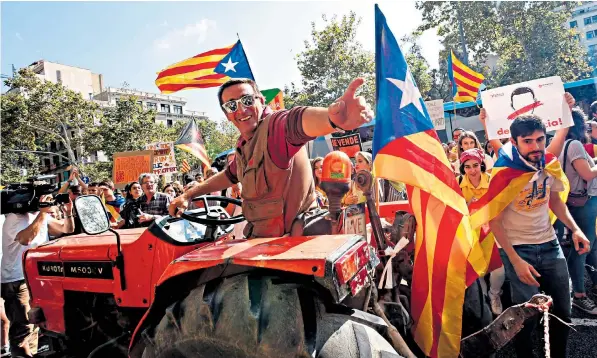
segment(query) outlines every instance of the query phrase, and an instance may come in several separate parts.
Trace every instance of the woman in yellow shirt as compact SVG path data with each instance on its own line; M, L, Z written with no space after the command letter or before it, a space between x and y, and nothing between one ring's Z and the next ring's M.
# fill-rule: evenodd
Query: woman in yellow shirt
M490 176L486 172L485 156L482 150L476 148L463 151L460 156L460 170L461 176L458 180L467 204L469 204L478 200L487 193L489 185ZM488 294L490 299L490 304L492 312L496 315L502 314L501 292L501 288L505 280L505 274L503 266L491 272L490 277L490 289Z
M487 192L489 185L489 174L486 173L486 165L484 161L485 156L481 150L476 148L463 151L460 156L460 168L459 168L461 175L459 179L459 184L462 190L465 199L468 205L469 204L479 199Z

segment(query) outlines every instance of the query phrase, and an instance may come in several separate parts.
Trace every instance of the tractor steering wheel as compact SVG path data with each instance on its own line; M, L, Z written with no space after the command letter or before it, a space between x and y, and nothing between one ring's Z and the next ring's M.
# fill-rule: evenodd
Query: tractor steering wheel
M226 226L231 225L245 221L245 215L241 214L231 217L227 217L230 215L220 206L215 206L209 207L208 200L223 202L240 206L242 204L241 200L220 196L205 195L191 199L192 202L203 201L205 211L188 214L184 212L181 215L182 218L192 222L198 223L209 227L220 226Z

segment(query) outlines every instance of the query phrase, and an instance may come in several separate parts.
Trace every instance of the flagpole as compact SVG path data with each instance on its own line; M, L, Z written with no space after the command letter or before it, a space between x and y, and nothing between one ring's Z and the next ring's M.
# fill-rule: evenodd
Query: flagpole
M256 82L255 77L251 68L250 63L250 62L244 48L244 46L242 46L242 43L239 35L237 32L238 42L241 43L243 54L247 60L247 65L251 74L252 77L255 82Z

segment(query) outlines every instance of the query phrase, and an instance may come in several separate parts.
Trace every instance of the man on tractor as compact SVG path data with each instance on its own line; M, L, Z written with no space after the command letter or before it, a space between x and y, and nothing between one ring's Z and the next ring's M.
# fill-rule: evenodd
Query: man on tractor
M277 237L289 233L296 217L316 207L313 181L307 152L304 145L314 138L336 132L355 129L373 118L373 112L362 96L356 96L356 92L363 83L363 79L359 78L352 81L343 95L327 108L309 107L300 106L272 113L271 109L265 106L265 101L254 81L247 79L233 79L223 84L218 91L218 99L227 119L237 127L241 134L237 143L235 159L224 171L217 174L172 201L169 208L170 215L174 216L188 208L190 199L213 192L224 190L239 181L242 185L243 212L248 222L244 233L246 237Z

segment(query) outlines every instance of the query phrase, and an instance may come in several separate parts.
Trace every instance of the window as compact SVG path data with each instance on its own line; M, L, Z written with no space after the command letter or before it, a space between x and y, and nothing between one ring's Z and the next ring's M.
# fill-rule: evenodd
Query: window
M171 113L170 109L170 105L166 104L161 104L161 112Z
M91 93L89 93L89 100L92 100L93 98L93 94Z
M173 108L175 114L182 114L182 106L174 105Z
M574 35L573 34L573 39L577 41L580 41L580 38L578 34Z
M56 78L58 83L62 83L61 72L60 70L56 70Z
M150 110L157 110L157 106L156 103L151 102L147 102L146 105L147 105L147 109Z
M591 18L591 22L593 23L597 23L597 15L593 15Z
M173 120L169 119L167 121L167 126L168 128L172 127L173 123Z
M51 150L52 151L56 151L57 149L57 147L56 142L51 142L50 146Z
M588 18L584 18L584 25L590 25L592 22L591 17L586 17Z
M589 31L587 32L586 33L586 37L587 39L591 39L595 37L594 31Z
M51 160L49 158L45 158L44 161L44 165L48 170L51 164Z
M568 24L570 24L570 28L576 28L578 25L576 20L574 21L572 21Z

